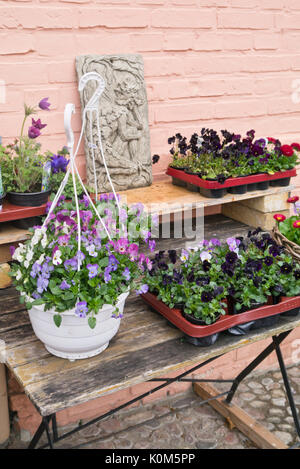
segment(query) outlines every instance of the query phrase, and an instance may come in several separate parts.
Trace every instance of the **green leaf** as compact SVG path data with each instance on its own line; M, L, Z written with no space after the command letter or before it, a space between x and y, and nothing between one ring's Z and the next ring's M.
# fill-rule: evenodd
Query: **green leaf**
M91 329L94 329L96 325L96 318L94 317L89 317L88 320L88 324Z
M61 315L57 314L56 313L53 317L54 322L57 327L60 327L62 320L62 319Z

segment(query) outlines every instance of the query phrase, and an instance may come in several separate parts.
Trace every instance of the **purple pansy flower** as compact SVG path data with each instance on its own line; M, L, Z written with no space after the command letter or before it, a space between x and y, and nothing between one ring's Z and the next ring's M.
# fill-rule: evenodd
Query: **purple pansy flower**
M143 284L143 286L142 284L139 290L136 290L136 292L139 296L139 294L144 294L148 292L149 288L147 284Z
M60 285L59 287L61 290L65 290L70 288L70 285L64 280L63 280Z
M40 275L38 278L37 283L37 289L38 293L42 294L45 290L46 292L49 282L49 280L43 276Z
M109 266L112 271L113 271L117 270L119 262L113 254L112 253L109 257Z
M90 279L96 277L98 273L98 266L99 268L98 264L87 264L87 268L89 272L88 275Z
M155 240L149 240L148 245L151 252L154 252L156 245L156 244Z
M86 318L86 315L88 312L87 302L83 301L79 302L78 302L75 309L75 313L78 317L82 318Z
M32 267L32 269L30 273L30 274L32 278L36 278L36 277L39 273L41 270L41 266L36 262L35 262Z
M104 272L104 279L105 283L109 283L111 280L111 276L110 274L111 270L109 266L107 267L106 268Z
M122 274L127 281L129 281L131 277L130 271L128 267L126 267Z
M64 266L68 271L70 267L71 270L76 270L77 266L77 261L75 257L74 257L70 259L68 259L64 262Z

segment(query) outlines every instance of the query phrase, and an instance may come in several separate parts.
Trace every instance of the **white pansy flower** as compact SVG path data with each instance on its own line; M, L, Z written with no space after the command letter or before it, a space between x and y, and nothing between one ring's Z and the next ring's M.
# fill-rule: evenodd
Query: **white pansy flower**
M203 251L202 253L201 251L200 258L202 262L206 260L208 261L211 260L212 257L210 253L206 251Z
M33 250L29 250L27 253L26 258L26 260L30 262L33 258L34 253Z
M15 251L12 257L13 260L17 260L18 262L22 262L24 259L23 252L24 254L25 246L22 244L20 244L18 248Z
M62 231L64 234L68 234L69 230L69 226L64 222L62 229Z
M46 247L48 243L48 240L46 235L44 235L43 240L42 238L41 244L43 248L47 248Z
M54 265L58 265L62 264L63 260L62 262L61 256L62 254L60 250L57 250L54 255L52 261Z
M40 258L36 261L37 263L37 264L41 265L43 262L45 258L45 254L43 254L45 253L41 254Z
M18 270L15 275L16 280L18 281L22 278L22 274L20 270Z
M25 260L23 265L25 265L23 266L27 269L28 268L30 264L28 260Z

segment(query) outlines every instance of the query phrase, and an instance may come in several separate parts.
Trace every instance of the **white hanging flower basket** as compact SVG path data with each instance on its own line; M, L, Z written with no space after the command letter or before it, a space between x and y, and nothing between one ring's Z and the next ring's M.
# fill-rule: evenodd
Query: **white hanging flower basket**
M72 360L86 358L96 355L105 350L111 339L118 331L126 299L131 289L136 289L137 293L145 293L148 289L147 285L141 285L140 277L145 269L151 269L151 260L139 251L139 241L145 242L152 251L155 247L155 242L151 238L150 226L151 218L144 214L140 203L130 208L121 204L113 186L106 163L101 141L98 100L104 88L104 82L97 73L88 73L80 79L79 89L83 89L88 80L92 79L97 81L99 85L83 112L83 124L75 152L73 152L74 138L71 126L71 117L74 112L74 105L66 104L64 121L70 160L67 172L50 207L42 227L35 228L30 239L24 245L20 244L11 257L19 263L12 266L12 273L16 287L20 292L27 306L31 322L36 336L42 341L49 352L57 356ZM95 164L95 201L93 202L84 185L76 166L75 160L83 135L83 131L87 112L96 113L99 149L112 190L112 194L98 197ZM69 176L73 177L74 201L68 203L63 195ZM76 187L76 175L85 195L82 199L78 198ZM134 236L130 230L133 218L135 222ZM92 131L89 138L93 141ZM109 214L106 221L104 214Z
M120 316L123 312L126 299L129 293L128 292L120 295L116 306L119 312L119 317L115 318L113 314L116 308L111 305L104 305L99 311L97 315L97 322L95 328L91 329L88 325L86 318L80 317L75 315L75 309L61 313L63 319L63 323L62 327L57 327L53 320L53 316L58 313L54 310L45 311L43 305L32 306L28 311L32 326L36 335L44 344L47 350L53 355L70 360L90 358L100 353L106 349L110 341L118 331L121 320Z

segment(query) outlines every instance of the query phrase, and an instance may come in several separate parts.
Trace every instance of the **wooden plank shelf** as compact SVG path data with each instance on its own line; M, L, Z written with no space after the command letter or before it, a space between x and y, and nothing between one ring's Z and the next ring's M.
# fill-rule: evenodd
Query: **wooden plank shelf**
M260 190L246 193L241 195L233 194L227 194L221 198L208 198L201 195L197 192L191 192L184 188L172 184L171 180L165 180L154 183L150 186L134 189L119 192L123 201L127 201L128 205L141 202L146 206L149 211L153 211L155 205L161 214L181 212L184 204L203 204L203 207L207 207L221 205L233 202L238 202L244 200L257 198L277 194L281 194L289 192L293 190L295 186L291 185L284 187L271 187L266 190Z

